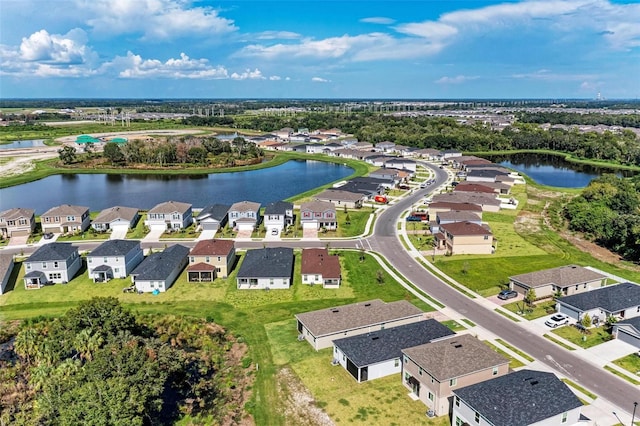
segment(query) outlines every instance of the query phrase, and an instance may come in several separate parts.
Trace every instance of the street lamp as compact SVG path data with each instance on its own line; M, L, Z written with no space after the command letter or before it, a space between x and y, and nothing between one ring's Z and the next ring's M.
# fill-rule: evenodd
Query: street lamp
M631 422L631 426L634 426L635 414L638 403L639 402L634 402L633 404L634 406L632 416Z

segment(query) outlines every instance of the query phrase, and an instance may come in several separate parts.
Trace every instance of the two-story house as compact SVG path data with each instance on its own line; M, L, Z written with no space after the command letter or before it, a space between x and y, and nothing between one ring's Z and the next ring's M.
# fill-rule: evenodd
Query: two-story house
M148 211L146 220L144 222L146 226L153 230L176 230L186 228L192 224L193 220L192 204L173 201L169 201L158 204Z
M106 282L114 278L125 278L143 261L144 255L139 241L135 240L121 240L115 239L106 241L97 247L86 256L88 275L95 282Z
M333 230L337 229L337 215L335 205L332 203L324 201L314 201L310 202L302 203L300 210L301 225L303 229L322 229Z
M509 372L509 360L500 355L475 337L467 334L462 334L448 339L412 347L403 348L402 383L410 390L412 394L426 405L438 416L450 413L453 390L498 376L504 375Z
M51 232L54 233L68 233L83 232L89 227L90 223L89 209L88 207L65 204L50 209L41 215L41 225L43 233Z
M268 233L275 234L279 234L287 227L294 224L293 203L282 201L277 202L271 203L265 207L263 220L264 222L264 226Z
M488 227L465 221L439 225L440 232L436 237L437 244L439 249L444 248L449 254L492 254L494 250L493 245L493 235Z
M35 217L34 210L23 208L13 208L11 209L0 212L0 236L6 238L10 238L13 236L28 236L35 230Z
M327 248L311 248L302 250L301 272L303 284L314 285L319 284L326 288L339 288L341 279L341 268L338 255L329 255Z
M248 201L242 201L233 204L229 209L228 216L228 227L236 229L239 231L247 230L252 231L260 222L260 203Z
M37 289L49 284L56 283L67 283L74 277L81 267L82 261L77 248L69 243L52 242L41 246L24 262L25 271L24 282L26 289Z
M232 269L236 259L235 245L233 240L208 239L199 241L191 250L189 254L188 279L189 282L210 282L219 277L226 278Z

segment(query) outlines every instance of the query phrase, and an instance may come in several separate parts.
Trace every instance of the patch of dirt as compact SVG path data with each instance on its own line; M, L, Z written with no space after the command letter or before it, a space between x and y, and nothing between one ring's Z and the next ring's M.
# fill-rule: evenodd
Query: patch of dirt
M285 419L285 424L300 426L331 426L335 425L326 412L317 406L315 400L309 391L290 368L284 367L277 373L277 383L279 399L283 403Z

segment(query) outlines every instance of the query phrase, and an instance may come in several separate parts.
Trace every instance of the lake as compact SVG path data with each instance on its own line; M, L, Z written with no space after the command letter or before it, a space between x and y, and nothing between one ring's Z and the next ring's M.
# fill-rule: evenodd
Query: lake
M17 149L24 148L41 147L45 146L43 138L39 140L26 140L14 141L10 143L4 144L0 144L0 149Z
M608 168L572 163L565 161L563 157L547 154L519 153L519 154L484 156L484 157L496 163L515 170L526 175L539 184L550 186L568 188L581 188L585 187L594 179L603 174L614 174L627 177L635 174L633 172L616 170Z
M170 200L190 203L197 208L216 203L229 204L245 200L259 202L263 205L285 199L331 182L338 181L352 174L354 169L343 165L319 161L291 160L281 165L257 170L237 172L199 175L130 175L96 174L56 175L36 181L8 188L0 189L0 211L11 208L20 207L36 209L36 214L41 214L52 207L62 204L68 204L86 206L95 211L118 205L149 209L159 203Z

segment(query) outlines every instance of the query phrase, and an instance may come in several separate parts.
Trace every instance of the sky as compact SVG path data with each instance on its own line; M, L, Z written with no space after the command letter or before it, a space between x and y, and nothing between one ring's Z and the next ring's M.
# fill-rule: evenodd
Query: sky
M367 0L347 1L207 0L0 0L0 98L359 98L392 99L507 98L586 98L628 99L640 97L640 2L636 0L532 0L528 1L440 0L385 1Z

